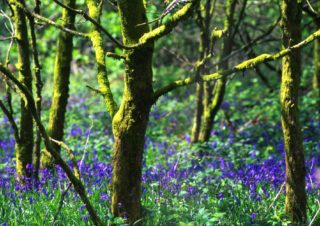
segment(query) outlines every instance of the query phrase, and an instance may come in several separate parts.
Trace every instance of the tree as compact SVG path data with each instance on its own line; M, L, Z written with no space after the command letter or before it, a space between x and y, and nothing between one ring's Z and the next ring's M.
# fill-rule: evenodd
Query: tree
M198 55L198 65L196 65L196 78L199 79L200 75L208 73L208 68L205 63L207 62L213 45L213 41L210 37L211 19L212 19L215 7L215 3L210 0L207 0L205 4L201 3L197 11L197 15L196 21L198 26L200 30L200 37ZM202 81L198 81L196 85L196 108L193 125L191 139L192 142L199 142L199 136L202 124L203 112L203 107L204 84ZM205 10L201 9L205 8Z
M213 86L210 82L205 83L205 93L203 123L200 135L199 136L199 140L203 142L209 140L212 129L213 123L216 115L222 103L224 97L227 79L224 76L223 78L216 80ZM224 26L222 37L222 48L219 54L218 61L219 61L218 70L226 70L228 67L228 60L224 59L231 53L232 49L234 34L234 18L235 8L238 1L232 0L226 0ZM244 3L244 8L246 5L246 0Z
M63 133L65 118L66 110L69 94L70 64L72 60L73 40L73 35L69 33L64 32L60 32L57 43L57 48L54 69L54 80L53 89L52 102L50 110L50 115L48 125L48 135L53 139L61 141L63 138ZM61 16L62 23L61 25L66 28L74 29L75 13L67 9L63 8L62 11L62 18ZM52 167L54 163L53 158L48 151L43 151L41 158L41 163L42 167ZM75 8L75 0L64 0L64 4L70 7ZM59 152L60 150L60 146L53 142L53 147Z
M318 99L317 104L319 110L320 108L320 40L318 39L316 39L314 45L314 70L312 82L313 89L314 89L317 95L316 98ZM320 29L320 17L318 13L317 15L315 15L314 19L317 29ZM320 2L317 2L316 4L316 8L318 11L319 13L320 7ZM320 113L320 110L319 111Z
M13 17L15 28L15 36L18 47L18 62L16 66L19 72L19 79L23 85L25 85L32 93L32 76L30 64L30 56L29 43L28 32L25 13L21 8L17 7L16 3L24 4L24 0L10 0L9 3L11 5L14 14ZM26 101L22 97L21 102L21 108L19 140L16 140L16 163L17 173L19 177L25 176L30 177L32 172L27 169L27 165L32 165L32 157L34 141L33 140L33 121L32 116L27 107Z
M152 65L153 45L155 40L168 34L181 20L185 19L199 1L192 1L171 15L166 22L149 31L147 23L144 0L119 0L118 5L122 28L123 44L118 41L112 40L124 50L122 55L117 55L125 64L124 91L120 108L112 107L113 96L106 93L110 91L107 81L107 73L99 74L99 70L105 70L105 66L103 66L104 56L96 53L98 68L98 75L102 76L105 86L100 86L99 92L105 98L107 109L112 119L113 132L115 140L113 164L112 193L112 210L115 216L126 216L129 224L137 223L141 217L140 209L141 179L144 140L150 109L158 98L177 88L193 84L200 80L204 82L222 79L234 73L243 71L254 67L262 63L279 59L306 45L320 36L319 30L310 36L302 42L290 46L274 54L262 54L254 58L245 61L229 69L222 70L212 74L202 75L197 78L191 77L173 82L154 91L152 84ZM44 140L46 148L64 170L88 209L93 221L97 225L101 223L86 196L84 187L81 182L72 172L68 166L54 149L37 113L33 97L26 87L14 78L8 70L0 64L0 71L6 78L14 83L27 99L27 103L30 111ZM95 50L103 54L100 32L112 39L109 33L99 24L99 14L101 9L96 1L87 0L89 15L82 11L62 6L67 9L81 14L93 24L92 33L86 34L67 28L26 10L24 6L20 6L27 13L66 32L91 39Z
M304 158L304 154L302 142L302 135L299 120L298 96L301 71L301 63L300 50L295 49L282 59L282 76L280 97L281 107L281 118L283 130L286 168L286 211L290 219L294 225L304 225L306 222L306 202L305 179L306 172ZM300 41L301 35L300 25L301 19L301 1L293 0L282 0L282 22L283 36L282 40L283 48L289 48Z

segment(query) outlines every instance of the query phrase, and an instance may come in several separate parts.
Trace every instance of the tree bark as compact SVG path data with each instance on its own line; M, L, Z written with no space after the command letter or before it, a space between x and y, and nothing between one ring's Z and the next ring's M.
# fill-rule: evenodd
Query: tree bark
M312 85L314 92L315 90L317 101L318 113L320 113L320 40L318 39L316 39L314 43L314 69L312 81ZM320 20L319 18L316 22L317 28L318 30L320 27ZM318 9L320 9L320 3L318 3Z
M54 70L54 78L52 102L50 110L50 115L48 125L48 133L49 137L60 141L63 139L65 119L66 109L68 101L69 93L70 68L70 64L72 60L73 42L73 35L65 32L60 32L58 39ZM63 8L61 21L63 26L67 28L74 29L75 14L69 10ZM51 168L54 164L54 159L48 151L44 151L41 157L41 163L42 167L47 167ZM64 0L63 3L71 8L75 8L75 0ZM53 148L58 152L60 152L60 146L55 143L52 143Z
M117 105L114 99L112 94L108 77L107 72L105 58L106 53L104 49L104 44L101 32L94 24L89 36L93 46L95 52L96 62L98 72L97 74L97 78L99 85L99 92L103 95L106 107L112 120L117 110ZM94 0L88 0L86 1L89 11L89 16L99 23L100 19L101 6L100 1Z
M23 0L10 0L9 3L10 3L14 13L14 19L15 31L16 39L18 47L18 62L16 66L19 71L19 81L28 88L32 94L32 76L30 64L30 54L29 45L28 30L26 21L26 17L24 13L15 3L25 4ZM20 132L20 142L16 142L16 168L19 179L24 176L31 177L31 171L27 169L27 165L32 163L32 157L34 141L33 140L33 120L32 115L26 106L27 103L22 99L21 100Z
M131 224L140 219L141 215L140 210L142 161L146 129L150 110L153 99L152 76L152 64L153 42L148 42L139 48L130 50L124 50L126 60L124 81L125 85L124 92L121 105L113 120L113 130L115 141L114 147L113 166L112 189L113 193L112 198L112 211L115 216L127 217L129 223ZM119 12L121 17L122 33L124 44L129 45L135 44L139 42L139 38L146 32L148 32L148 25L135 26L146 22L146 14L143 0L119 0L118 3Z
M212 89L208 91L213 93L210 95L207 94L205 98L207 99L205 102L204 106L203 125L199 137L199 141L204 142L209 140L213 126L214 120L223 101L224 96L225 92L227 78L223 78L216 81ZM218 60L222 63L218 64L219 70L226 70L228 67L228 60L221 61L223 59L231 53L232 49L233 42L232 38L232 33L234 22L234 17L235 7L238 1L232 0L226 0L226 17L224 23L224 33L222 47L222 52Z
M306 202L305 179L306 171L305 167L304 154L302 142L302 135L299 120L298 95L301 71L301 63L300 50L292 50L289 54L282 59L282 76L280 97L281 109L281 118L283 130L286 168L286 197L285 206L286 212L293 225L306 225ZM300 2L296 0L282 0L282 20L281 24L283 32L282 42L284 49L299 42L301 35L300 24L302 15Z

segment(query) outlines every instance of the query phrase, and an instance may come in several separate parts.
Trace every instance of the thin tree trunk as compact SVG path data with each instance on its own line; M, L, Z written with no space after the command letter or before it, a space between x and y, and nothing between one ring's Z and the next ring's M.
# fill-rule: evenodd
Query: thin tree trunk
M18 62L16 66L19 71L19 81L23 84L32 92L32 75L30 65L30 53L29 46L28 31L26 21L26 17L23 11L14 4L17 3L24 4L24 0L10 0L9 2L13 10L14 14L15 35L18 46ZM16 142L16 168L18 176L19 177L25 176L30 177L32 172L29 170L27 170L27 165L32 163L32 157L34 141L33 140L33 119L31 114L27 108L25 101L21 98L21 105L20 128L20 142Z
M286 154L285 158L286 164L286 197L285 206L286 212L293 225L306 225L306 202L305 179L306 171L305 167L304 154L302 142L302 135L299 120L298 97L301 69L301 63L300 50L292 50L290 54L284 57L282 61L282 75L280 99L281 105L281 116L284 140L284 147ZM286 48L299 42L301 35L300 25L301 19L301 6L297 0L282 0L282 23L281 23L283 31L283 47Z
M315 90L317 101L318 113L320 113L320 40L318 39L316 39L314 43L314 71L312 81L312 85L314 92ZM318 20L317 25L318 30L320 27L320 23Z
M60 32L58 39L54 70L54 78L52 102L50 110L50 115L48 125L48 135L54 139L61 141L63 138L66 109L68 101L69 93L70 68L70 64L72 60L73 41L73 37L71 34L64 32ZM73 29L74 28L75 14L69 10L62 8L62 26ZM48 151L44 151L41 157L41 166L51 168L54 164L54 159ZM75 0L64 0L63 3L70 7L75 8ZM57 152L60 152L60 146L53 142L52 145Z
M215 82L214 86L212 90L213 92L211 96L207 95L206 105L204 103L204 108L203 123L201 131L199 138L199 141L204 142L209 140L213 126L214 120L223 101L226 85L226 78L222 78ZM223 59L231 53L232 49L233 42L232 38L232 31L234 23L234 14L235 8L237 1L233 0L227 0L226 3L226 18L224 22L225 33L223 37L222 52L219 58L219 61ZM224 60L218 65L220 70L226 70L228 67L228 60Z
M203 82L198 82L196 86L196 110L194 118L193 126L192 130L191 141L193 143L195 143L199 141L199 136L202 122L203 108L203 86L204 86Z
M142 161L146 128L153 97L152 78L152 64L153 42L150 42L137 49L129 50L124 51L126 61L124 82L125 86L124 93L121 105L113 120L113 131L115 140L113 162L113 168L112 187L113 191L112 200L112 211L115 216L126 216L129 223L133 223L141 218L140 197L141 199L141 179ZM121 18L123 40L126 45L138 43L140 37L149 30L147 25L139 26L135 25L146 22L146 14L143 0L119 0L118 5Z
M204 6L199 5L198 12L197 10L198 15L196 21L200 29L200 34L199 51L198 62L202 62L196 69L196 76L197 80L203 74L207 73L206 67L206 59L209 55L211 51L212 45L212 41L209 40L211 39L210 34L210 22L213 15L213 8L215 4L211 0L207 0ZM202 121L204 108L204 102L205 92L204 87L208 88L203 81L198 81L196 91L196 109L195 113L193 126L192 131L191 140L194 144L199 141L199 137L202 125ZM205 7L204 15L202 15L202 7Z
M108 79L105 58L106 53L104 49L104 43L103 38L101 32L97 27L93 25L90 34L90 39L92 43L95 53L97 68L98 72L97 74L97 78L99 85L99 92L103 95L106 107L112 120L117 110L117 105L114 100L113 95L111 91L110 84ZM100 20L101 9L101 5L99 0L87 0L86 3L89 10L89 15L94 19L99 22Z

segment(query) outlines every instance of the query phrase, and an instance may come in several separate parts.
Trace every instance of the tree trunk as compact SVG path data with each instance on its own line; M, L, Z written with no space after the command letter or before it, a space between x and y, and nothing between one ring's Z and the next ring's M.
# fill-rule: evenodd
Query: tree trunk
M196 78L199 79L202 74L206 74L208 71L206 67L206 59L211 52L212 45L213 41L211 41L212 37L210 37L210 22L213 15L213 11L214 4L211 0L207 0L204 6L200 4L197 12L198 14L196 21L200 29L200 39L199 46L198 63L202 62L196 69ZM192 143L195 143L199 141L200 132L201 132L202 123L204 107L205 90L207 93L208 89L207 84L202 81L198 81L196 91L196 109L192 131L191 140ZM205 8L205 10L201 9ZM203 12L204 10L204 16ZM206 90L203 89L206 88Z
M314 70L312 82L312 86L314 91L315 91L316 95L315 97L318 101L317 100L318 113L320 113L320 40L318 39L317 38L314 42ZM320 21L317 21L317 29L319 29L320 27ZM320 7L319 8L320 10Z
M193 126L192 130L191 141L193 143L197 143L199 140L199 136L202 122L203 108L203 86L204 86L203 82L198 82L196 86L196 110L194 118Z
M284 147L286 154L286 195L285 208L288 216L294 225L306 225L306 202L305 179L306 172L305 165L301 129L299 121L298 98L298 94L301 70L301 63L300 50L293 50L289 55L284 57L282 61L282 75L280 99L281 105L281 116L284 139ZM287 48L292 45L298 43L301 37L300 25L301 19L301 6L297 0L282 0L282 23L281 23L283 31L283 47Z
M104 44L101 32L97 27L93 25L90 34L90 39L92 43L95 54L98 73L97 74L97 78L99 85L99 92L103 95L105 102L107 110L112 120L115 114L117 109L117 105L114 99L111 91L110 84L108 79L105 58L106 54L104 48ZM94 0L88 0L86 1L89 11L89 15L98 22L100 21L101 7L100 1Z
M19 71L19 81L23 84L32 92L32 75L30 65L30 55L28 33L25 14L24 14L23 10L16 6L15 3L25 4L23 0L10 0L9 2L13 10L14 14L15 35L18 46L18 62L16 66ZM27 109L25 101L21 98L21 105L20 128L20 142L16 142L16 168L18 176L19 177L25 176L30 177L32 172L29 170L27 170L27 165L32 163L32 157L34 141L33 140L33 119L31 114L29 110Z
M113 131L115 140L113 162L113 168L112 187L113 191L112 200L112 211L115 216L120 216L127 217L129 223L133 223L141 218L140 211L142 157L143 158L144 139L150 110L152 103L153 90L152 85L152 65L153 43L148 43L137 49L129 50L124 51L126 61L124 82L125 86L124 93L121 105L113 120ZM148 31L148 25L140 26L135 25L145 23L146 19L145 9L143 0L119 0L118 5L121 18L123 40L126 45L137 44L142 34Z
M214 85L212 99L210 98L208 105L205 105L204 109L203 124L201 132L199 137L199 141L204 142L208 141L210 138L211 133L213 126L214 120L223 100L224 94L225 93L226 79L219 79Z
M212 95L206 97L207 99L204 105L204 109L203 124L199 138L199 141L204 142L209 140L210 136L213 126L214 120L223 101L226 85L226 78L223 78L216 81L214 85ZM232 0L227 0L226 3L226 17L224 23L224 27L225 33L223 37L222 46L222 52L218 60L220 61L219 66L218 64L219 70L226 70L228 67L228 60L223 59L230 54L232 50L233 40L232 33L234 22L234 17L235 7L238 1Z
M48 135L54 139L60 141L63 139L65 118L66 109L68 101L69 93L70 68L70 64L72 60L73 42L73 37L71 34L64 32L60 32L58 39L54 70L54 78L52 102L50 110L50 115L48 125ZM75 14L69 10L63 8L61 22L62 20L62 26L72 29L74 28ZM50 155L48 151L44 151L41 158L41 163L42 167L52 167L54 163L54 158ZM75 8L75 0L64 0L63 3L71 8ZM53 142L52 145L56 151L60 152L60 146Z

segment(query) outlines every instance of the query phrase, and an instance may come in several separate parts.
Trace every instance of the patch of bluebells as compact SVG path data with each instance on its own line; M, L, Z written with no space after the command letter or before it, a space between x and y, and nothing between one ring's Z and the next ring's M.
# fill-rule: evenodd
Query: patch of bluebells
M226 179L241 183L250 190L251 198L257 198L256 189L258 184L269 184L271 188L278 189L285 179L285 165L283 157L278 155L270 155L269 158L249 164L244 164L240 167L236 168L232 162L225 157L220 157L206 158L206 156L201 160L190 159L188 164L185 163L186 159L176 159L178 155L187 156L190 150L186 149L182 151L172 144L169 144L165 141L161 142L157 142L147 139L148 145L154 146L149 150L158 149L159 154L164 155L169 160L164 164L157 164L150 167L145 165L142 177L144 184L158 183L158 190L166 191L177 196L182 190L186 190L185 197L196 195L200 187L192 185L191 181L206 169L219 170L221 174L217 177L208 175L202 179L201 183L207 183L214 182L221 179ZM92 162L83 162L80 169L82 178L88 190L95 189L100 189L104 190L107 185L111 183L112 168L110 163L98 161L97 151L93 150ZM11 139L0 140L1 149L4 151L0 162L7 164L1 169L0 184L1 190L7 194L4 195L13 196L7 193L11 191L10 187L14 187L14 190L26 191L32 188L31 185L21 187L21 185L14 183L15 171L13 158L14 141ZM40 169L40 180L37 182L33 182L32 186L43 193L46 197L50 197L49 189L58 189L59 183L67 181L67 177L61 168L57 165L55 176L47 169ZM320 156L316 155L306 159L307 173L307 187L308 191L319 187L319 176ZM107 193L102 190L100 200L110 200ZM283 155L283 145L281 141L277 147L277 151ZM213 149L217 146L216 141L212 141L208 146ZM190 142L189 136L185 135L185 141ZM268 191L264 190L265 195L268 195ZM146 192L147 186L142 188ZM32 166L28 170L33 171ZM221 194L217 197L224 197ZM80 167L80 160L78 164Z
M268 128L257 134L255 128L249 128L238 133L226 132L228 126L224 125L221 128L212 132L212 137L219 137L220 140L214 139L208 143L206 153L200 156L190 145L190 135L181 133L177 138L179 143L185 143L181 145L164 140L157 140L153 137L146 137L145 147L147 158L156 155L150 165L146 163L148 159L144 159L142 179L143 183L142 191L143 196L154 194L158 197L153 200L156 204L160 198L168 194L175 196L181 195L186 199L191 199L197 197L206 197L204 188L217 187L217 182L227 180L236 184L240 184L249 191L250 198L257 201L261 201L262 196L269 197L269 188L278 190L285 180L284 146L282 141L268 132ZM27 193L34 188L49 201L54 199L54 190L60 189L62 185L68 183L67 177L60 167L56 167L56 174L47 169L41 169L39 173L39 181L31 180L23 185L16 182L14 155L14 139L10 136L4 136L0 141L0 188L1 194L9 198L10 202L17 203L23 193ZM111 182L112 169L110 153L104 154L103 160L94 144L88 151L84 161L77 162L80 168L81 178L90 196L94 190L99 192L99 201L110 203L111 201L109 186ZM307 175L306 180L308 193L320 188L320 140L315 141L314 137L319 137L320 131L320 123L311 121L304 133L305 135L304 142L313 142L316 146L312 154L306 156ZM220 155L219 151L228 150L237 144L250 145L252 150L247 158L253 160L248 163L243 158L243 164L236 164L226 155ZM88 130L76 124L72 124L69 134L71 138L88 137ZM275 147L275 152L271 153L266 157L262 157L255 151L267 144ZM214 198L223 200L226 193L218 188ZM166 116L166 113L160 112L151 115L156 121ZM169 132L177 125L177 119L171 119ZM271 130L280 130L279 125L266 125ZM35 203L34 197L30 196L26 198L31 206ZM9 127L7 120L1 120L0 127ZM77 197L71 188L70 196L73 200ZM251 213L251 221L256 220L256 213ZM87 222L88 218L84 211L82 219ZM92 136L99 136L99 131L91 133ZM263 137L263 143L259 143L259 137ZM232 194L234 198L240 202L236 194ZM76 155L80 157L82 153L76 151ZM111 149L105 143L103 148ZM28 170L33 170L31 165ZM84 206L79 209L83 210Z

